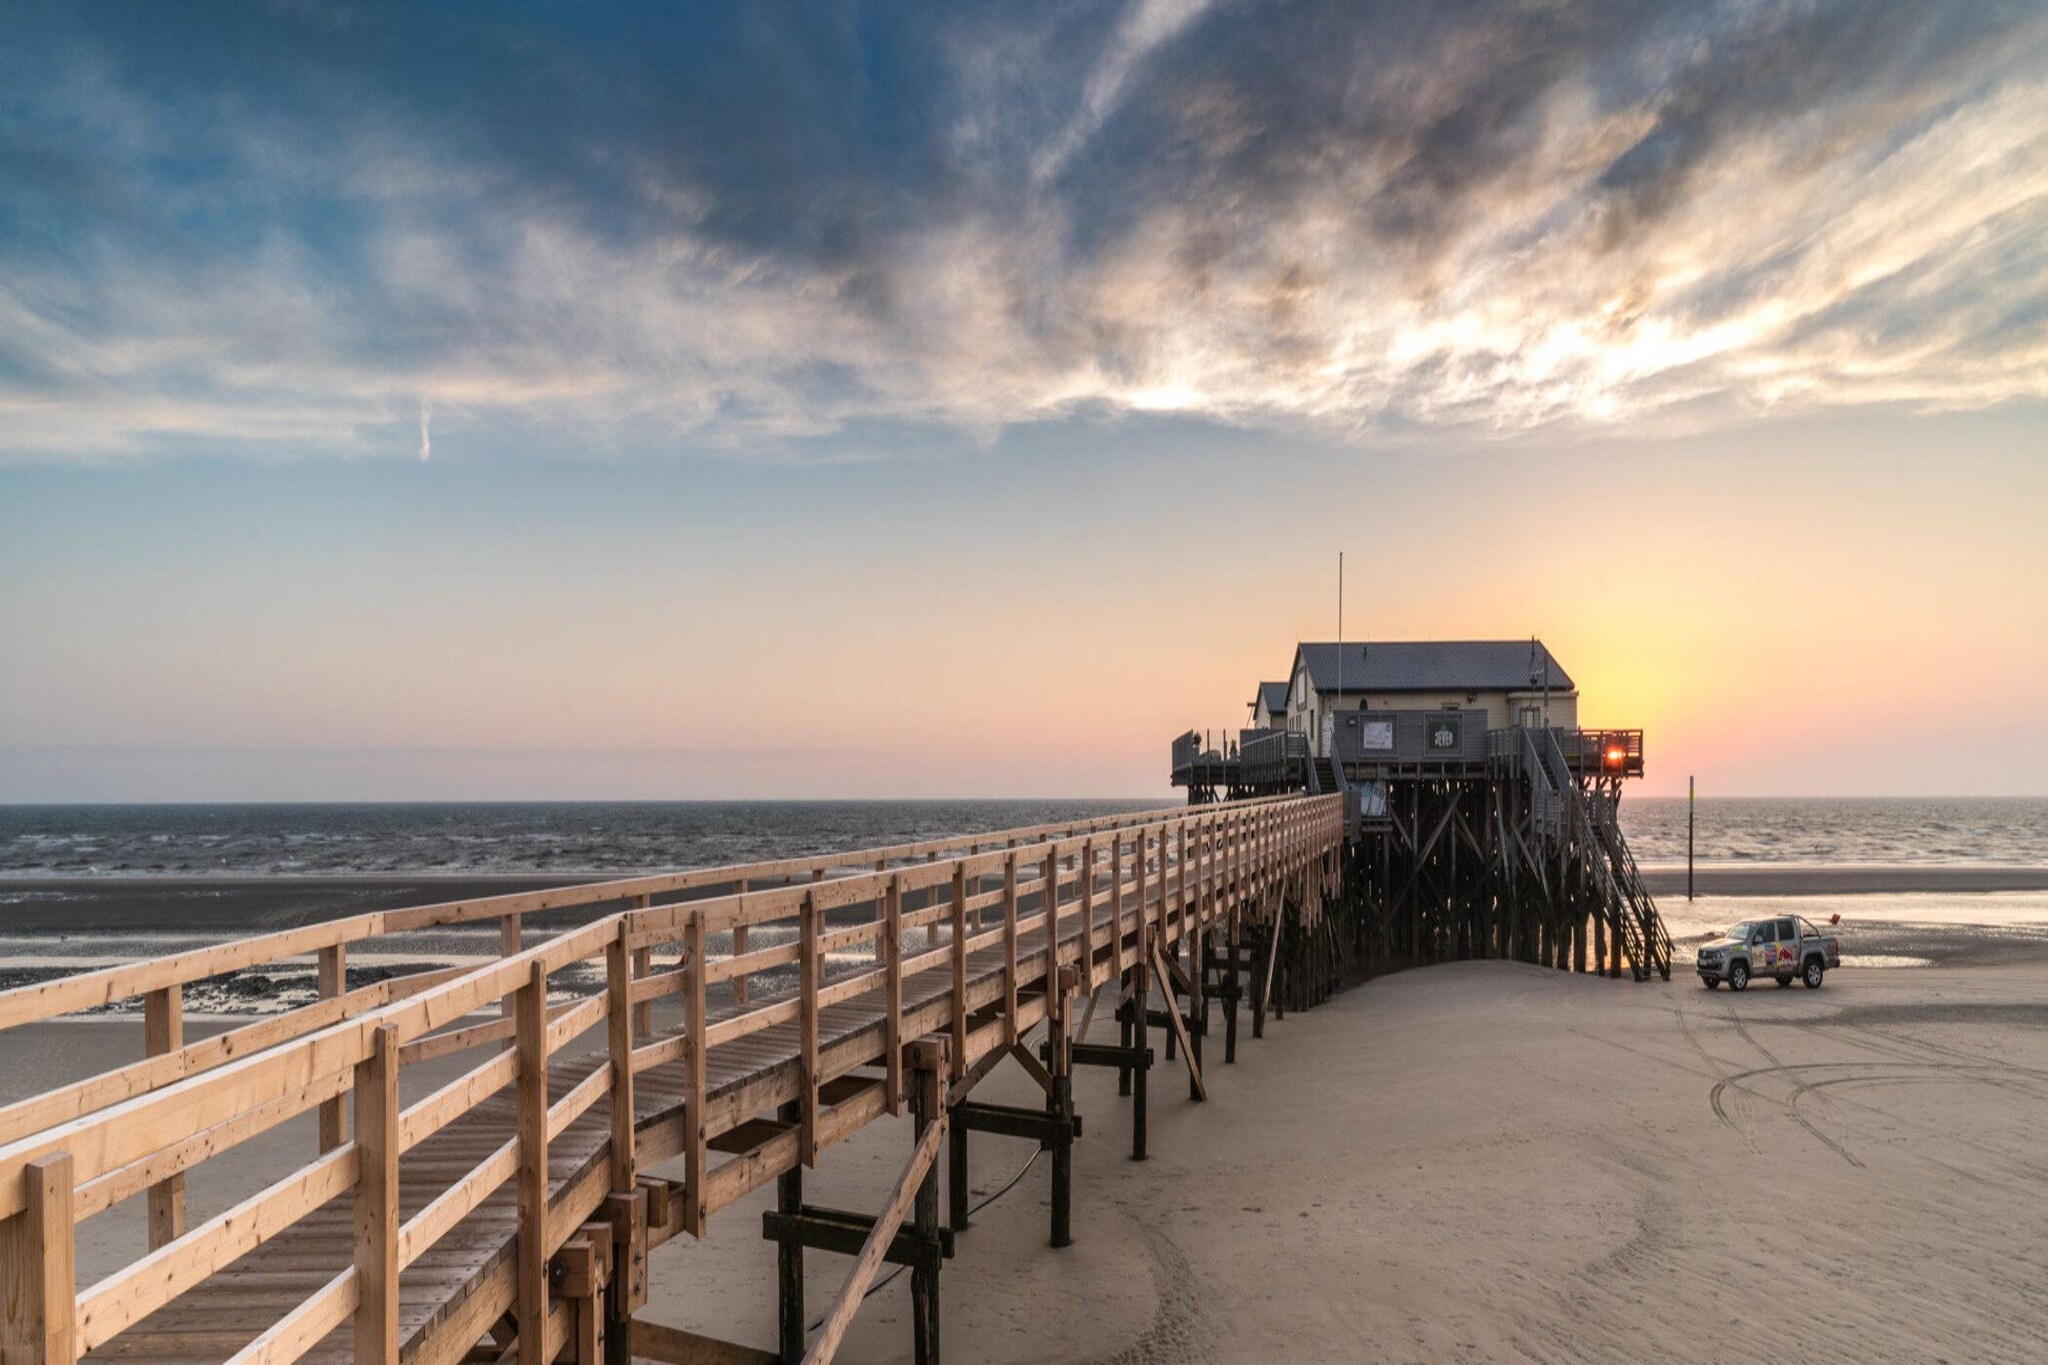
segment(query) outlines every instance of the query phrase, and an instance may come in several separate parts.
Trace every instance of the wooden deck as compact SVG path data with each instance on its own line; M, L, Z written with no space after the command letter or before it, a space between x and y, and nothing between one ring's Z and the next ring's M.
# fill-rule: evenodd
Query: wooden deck
M430 1361L588 1357L603 1312L620 1360L633 1302L616 1265L597 1294L550 1280L579 1235L636 1255L702 1226L710 1215L904 1104L911 1044L941 1039L956 1096L1040 1022L1063 1028L1072 1003L1287 900L1312 914L1335 875L1342 817L1331 797L1225 805L993 837L1001 848L920 846L506 898L395 918L400 927L491 918L513 926L536 898L633 907L527 948L508 927L503 959L412 993L335 991L301 1034L273 1024L243 1056L198 1044L159 1051L168 1062L0 1110L0 1231L23 1260L8 1267L7 1361ZM148 1256L81 1295L60 1279L74 1224L120 1194L150 1193L153 1213L189 1166L294 1113L330 1109L343 1088L356 1092L354 1131L315 1161L196 1229L165 1217ZM199 956L111 970L131 975L0 994L0 1027L125 990L174 991L220 961ZM403 1111L395 1103L398 1067L471 1050L485 1060ZM547 1001L547 976L598 958L606 965L600 994ZM650 1205L640 1242L620 1225L632 1200ZM681 1156L684 1181L649 1181L648 1169ZM709 887L729 894L657 905L655 896ZM655 1003L681 1007L680 1025L653 1028ZM601 1028L605 1047L561 1052ZM65 1188L56 1211L35 1190ZM337 956L347 936L309 946Z

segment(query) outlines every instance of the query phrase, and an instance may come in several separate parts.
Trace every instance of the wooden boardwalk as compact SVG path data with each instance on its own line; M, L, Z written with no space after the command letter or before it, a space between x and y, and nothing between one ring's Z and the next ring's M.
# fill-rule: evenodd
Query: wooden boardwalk
M0 1252L6 1255L5 1365L31 1361L417 1361L663 1359L828 1358L883 1259L913 1261L920 1357L937 1357L935 1153L948 1127L1034 1122L967 1099L978 1079L1007 1057L1030 1069L1048 1092L1043 1131L1060 1151L1070 1139L1074 1009L1110 986L1126 1041L1096 1048L1128 1064L1140 1058L1154 983L1187 991L1225 946L1234 972L1245 926L1318 913L1341 867L1342 818L1336 797L1251 802L389 912L0 993L0 1028L136 995L145 998L150 1059L0 1110ZM909 1105L920 1141L891 1206L853 1221L860 1257L823 1331L806 1343L800 1318L802 1246L854 1251L846 1236L785 1199L784 1300L795 1255L796 1321L785 1306L780 1355L635 1323L650 1252L772 1179L788 1194L835 1143ZM181 986L221 970L317 953L327 1000L190 1045L178 1025ZM183 1172L289 1118L318 1110L324 1151L222 1215L185 1226ZM495 919L505 954L487 966L347 989L346 945L391 932ZM76 1223L132 1196L150 1200L152 1251L81 1294L69 1271ZM483 1060L409 1107L396 1098L401 1067L472 1052ZM624 902L627 908L524 947L519 917L537 910ZM550 975L590 977L597 965L602 989L548 999ZM1170 1021L1199 1088L1198 1047L1175 1004ZM682 1181L646 1174L681 1156ZM1042 1053L1023 1044L1043 1024Z

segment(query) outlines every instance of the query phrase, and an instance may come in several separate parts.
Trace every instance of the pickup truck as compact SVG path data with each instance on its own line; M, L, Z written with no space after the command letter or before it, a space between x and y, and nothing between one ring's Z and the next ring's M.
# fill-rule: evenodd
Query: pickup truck
M1820 987L1825 972L1840 966L1839 938L1822 934L1801 916L1745 921L1732 926L1721 939L1699 948L1696 967L1706 989L1713 989L1725 980L1733 991L1744 991L1753 976L1773 976L1783 988L1799 978L1812 990Z

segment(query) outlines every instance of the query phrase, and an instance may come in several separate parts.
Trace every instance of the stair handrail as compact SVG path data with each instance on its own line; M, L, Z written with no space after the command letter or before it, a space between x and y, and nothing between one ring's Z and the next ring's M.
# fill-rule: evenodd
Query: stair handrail
M1612 846L1591 809L1586 794L1576 779L1569 782L1569 805L1574 833L1579 836L1583 847L1597 846L1604 856L1590 860L1602 895L1614 909L1614 922L1633 975L1637 981L1646 980L1650 972L1661 968L1650 958L1652 948L1645 938L1640 907L1620 883L1611 864ZM1547 742L1544 757L1546 767L1569 774L1556 729L1544 729Z
M1618 793L1615 799L1604 804L1601 813L1603 840L1623 882L1630 892L1632 904L1642 921L1651 952L1661 973L1668 979L1673 949L1671 938L1644 880L1632 851L1618 823Z

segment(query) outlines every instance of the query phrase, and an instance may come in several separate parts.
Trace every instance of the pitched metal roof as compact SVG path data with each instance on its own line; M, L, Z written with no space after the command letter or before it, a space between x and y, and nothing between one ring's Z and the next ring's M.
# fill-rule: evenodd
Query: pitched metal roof
M1320 691L1336 689L1341 669L1343 691L1405 691L1456 692L1541 689L1546 683L1554 691L1574 691L1575 683L1543 644L1528 640L1486 641L1300 643L1297 656L1306 662L1313 685Z
M1263 681L1258 684L1258 694L1254 703L1255 707L1262 701L1267 712L1276 715L1284 713L1287 707L1288 682L1284 680L1279 682Z

